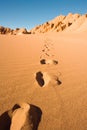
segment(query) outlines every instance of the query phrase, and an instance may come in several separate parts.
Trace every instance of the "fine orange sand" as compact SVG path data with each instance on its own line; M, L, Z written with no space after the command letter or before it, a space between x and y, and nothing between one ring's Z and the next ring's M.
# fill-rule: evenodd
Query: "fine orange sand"
M82 32L66 33L49 33L45 34L15 35L0 35L0 116L4 112L10 109L15 103L22 102L28 102L32 104L36 105L40 107L42 111L42 118L38 130L86 130L87 126L87 88L87 30ZM45 59L45 64L41 64L41 60ZM42 74L43 79L40 78Z

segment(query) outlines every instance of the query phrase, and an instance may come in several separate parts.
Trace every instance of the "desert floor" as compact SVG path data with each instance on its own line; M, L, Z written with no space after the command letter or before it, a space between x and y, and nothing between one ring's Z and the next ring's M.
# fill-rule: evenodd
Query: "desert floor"
M55 33L41 34L19 35L0 35L0 116L4 112L10 109L15 103L22 102L28 102L35 105L40 107L42 111L42 118L38 130L86 130L87 126L87 121L86 123L87 115L87 59L87 35L86 31L81 33ZM46 62L46 64L41 64L40 62L43 58ZM53 61L58 61L58 64L57 64ZM41 77L42 74L43 80Z

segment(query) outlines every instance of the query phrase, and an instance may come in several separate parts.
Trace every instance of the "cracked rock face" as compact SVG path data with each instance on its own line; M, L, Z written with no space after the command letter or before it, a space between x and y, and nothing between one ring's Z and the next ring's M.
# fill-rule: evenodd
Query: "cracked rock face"
M31 104L25 103L18 103L20 104L15 104L13 107L13 108L8 111L7 111L0 116L0 129L3 130L37 130L38 128L39 122L40 124L42 112L40 108Z

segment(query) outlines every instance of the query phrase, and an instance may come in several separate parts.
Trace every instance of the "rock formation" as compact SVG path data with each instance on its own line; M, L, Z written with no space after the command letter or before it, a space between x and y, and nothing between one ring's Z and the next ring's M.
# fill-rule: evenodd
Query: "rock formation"
M17 29L13 30L12 34L16 35L19 34L17 35L25 34L29 34L26 28L15 28Z
M76 14L69 13L67 16L62 15L58 16L55 18L54 19L42 24L43 25L39 25L28 31L27 30L26 28L16 28L15 30L1 26L0 27L0 34L10 34L14 35L29 34L42 33L53 32L57 32L68 31L68 30L72 32L72 31L76 31L76 29L80 28L85 21L86 19L87 21L87 14L84 15Z
M76 22L81 21L82 21L82 18L84 22L86 18L87 21L87 14L84 15L76 14L69 13L67 16L63 16L63 15L58 16L52 20L41 25L37 26L29 31L34 34L36 33L40 33L53 32L59 32L64 31L68 29L72 26L74 26L74 24L77 24L79 27L79 23ZM82 25L81 23L80 26ZM73 31L72 29L71 31Z
M0 27L0 34L8 34L12 32L12 29L1 26Z
M0 26L0 34L7 34L18 35L25 34L29 34L29 33L26 28L17 28L14 30L6 27Z

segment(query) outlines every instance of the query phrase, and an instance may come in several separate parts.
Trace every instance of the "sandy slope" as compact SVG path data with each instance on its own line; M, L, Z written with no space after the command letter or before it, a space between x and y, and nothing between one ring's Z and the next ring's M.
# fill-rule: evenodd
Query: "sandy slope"
M83 15L77 19L76 20L70 27L65 29L64 31L67 32L76 32L80 31L81 32L87 30L87 19L86 15Z
M43 114L42 115L42 119L39 126L38 130L86 130L87 123L86 120L87 116L86 112L87 104L87 56L86 58L87 52L87 37L85 33L79 33L74 34L66 33L51 33L47 34L29 35L12 36L0 35L0 115L5 111L9 109L16 103L20 101L25 101L34 104L38 106L42 109ZM40 84L36 81L41 79L35 78L38 73L43 75L44 84L41 88ZM45 59L47 64L40 64L41 59ZM55 65L52 61L54 60L59 62ZM62 84L58 85L60 80Z
M67 16L62 15L58 16L55 18L49 21L44 23L41 25L39 25L30 30L30 32L36 34L36 33L40 33L55 32L65 32L63 31L68 32L76 32L78 30L81 32L86 30L87 28L87 21L86 23L87 19L87 14L81 15L76 13L76 14L69 13Z

